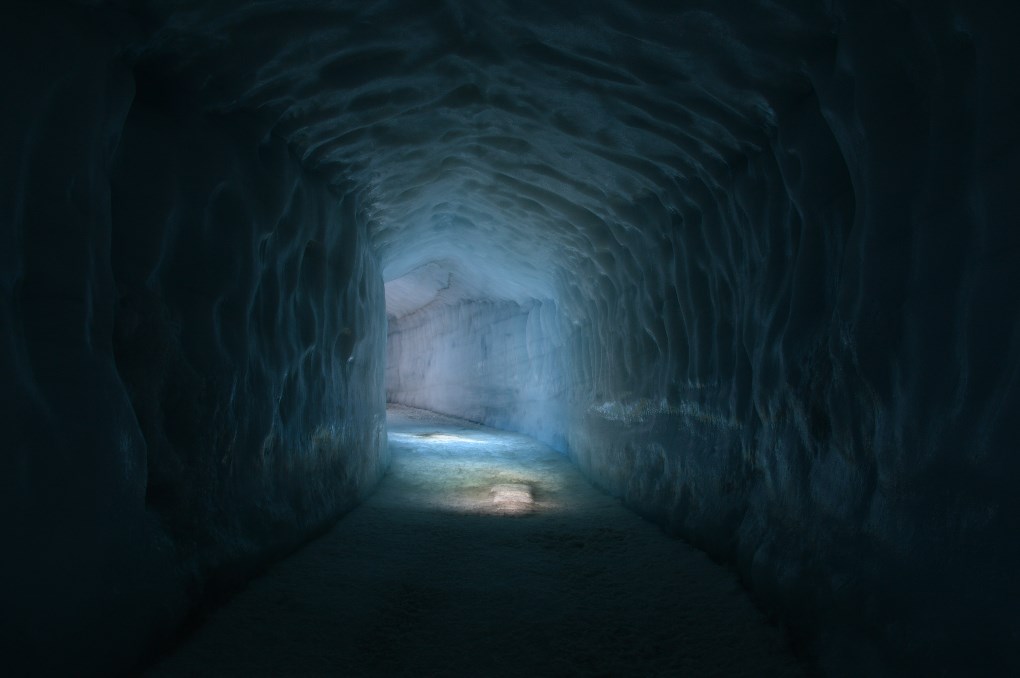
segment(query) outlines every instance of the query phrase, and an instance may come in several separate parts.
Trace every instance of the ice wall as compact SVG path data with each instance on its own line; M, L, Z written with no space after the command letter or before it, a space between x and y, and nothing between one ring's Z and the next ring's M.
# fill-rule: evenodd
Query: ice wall
M128 66L115 36L84 13L27 6L2 12L4 119L0 129L4 177L0 191L0 399L4 436L0 467L0 521L6 549L0 565L0 671L6 675L110 675L124 670L168 637L195 605L229 591L269 558L291 549L347 509L374 483L386 464L383 376L385 322L381 276L354 196L332 191L302 170L281 139L259 135L243 117L208 115L152 66Z
M1018 470L1016 422L1008 414L1020 407L1020 284L1016 203L1008 186L1018 179L1017 133L1003 112L1018 100L1016 87L1002 79L1007 40L995 12L936 9L919 12L869 5L836 8L831 42L805 68L810 84L799 99L774 108L775 135L744 165L731 164L711 182L687 181L675 210L654 204L639 221L665 239L661 251L622 242L640 263L613 281L616 290L639 289L621 309L600 313L596 306L574 341L573 386L569 447L579 464L632 505L715 554L734 560L753 590L791 620L831 675L1010 673L1017 671L1018 597L1011 573L1020 561L1014 534L1020 514L1012 482Z
M523 431L560 451L566 451L566 375L561 357L565 349L560 317L553 301L523 304L507 301L481 301L434 305L398 318L390 318L388 329L386 379L387 400L458 416L503 429Z

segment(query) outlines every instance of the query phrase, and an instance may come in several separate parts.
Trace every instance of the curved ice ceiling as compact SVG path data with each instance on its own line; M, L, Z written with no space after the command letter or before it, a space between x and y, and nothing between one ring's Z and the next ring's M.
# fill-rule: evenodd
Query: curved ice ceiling
M585 297L593 293L580 280L641 270L622 243L644 230L652 243L657 237L649 210L681 210L688 189L725 192L731 170L760 149L773 130L774 107L808 87L798 64L806 52L832 42L824 25L773 7L771 3L688 3L685 11L661 11L660 3L610 2L559 10L555 3L283 2L150 2L147 10L156 29L140 59L196 87L207 109L253 114L265 133L285 137L308 168L326 173L338 188L360 192L387 282L431 264L447 273L446 298L559 298L568 286Z

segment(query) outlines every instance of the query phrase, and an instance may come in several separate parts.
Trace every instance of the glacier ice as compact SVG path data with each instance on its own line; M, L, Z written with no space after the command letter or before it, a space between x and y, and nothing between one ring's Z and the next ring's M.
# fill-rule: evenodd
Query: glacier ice
M4 104L0 129L0 407L8 437L0 462L3 528L19 557L3 559L3 654L55 672L124 672L156 650L197 606L237 588L252 572L315 533L369 492L388 463L383 418L386 398L531 435L570 457L590 478L669 530L735 567L760 602L790 624L826 673L1016 671L1017 591L1016 423L1020 400L1017 174L1015 7L959 0L705 3L465 3L140 0L71 0L59 4L12 2L0 9Z

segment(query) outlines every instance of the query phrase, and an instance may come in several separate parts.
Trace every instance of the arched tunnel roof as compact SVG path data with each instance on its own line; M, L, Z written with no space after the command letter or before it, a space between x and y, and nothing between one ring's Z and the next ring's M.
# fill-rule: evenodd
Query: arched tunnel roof
M680 12L652 2L549 3L334 2L292 1L277 2L148 2L144 17L150 32L138 48L139 64L187 82L211 111L250 113L264 133L283 136L309 169L324 173L337 188L360 192L387 282L412 273L415 288L426 297L517 299L562 297L565 285L588 297L587 282L605 274L619 278L621 264L637 271L622 243L635 236L655 244L670 221L662 216L726 188L732 171L761 149L775 128L775 108L809 88L803 65L804 55L831 48L833 40L824 20L780 9L770 2L725 3L691 2ZM433 293L421 292L422 278L437 279ZM401 307L412 308L423 299L405 298Z

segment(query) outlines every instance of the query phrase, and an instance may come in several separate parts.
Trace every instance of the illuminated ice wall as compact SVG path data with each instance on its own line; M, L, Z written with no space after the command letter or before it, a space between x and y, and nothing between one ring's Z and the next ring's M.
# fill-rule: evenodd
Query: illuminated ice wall
M862 0L799 2L410 3L83 0L46 8L28 2L5 7L0 25L5 51L0 241L1 404L9 437L3 457L3 521L21 556L3 564L2 580L25 582L5 605L4 636L20 652L102 669L128 666L179 620L219 572L240 573L349 506L386 464L378 427L385 397L525 432L564 450L597 484L736 569L761 604L789 625L826 674L1015 672L1020 554L1016 411L1020 411L1020 256L1015 7L995 2ZM77 648L62 658L40 651L50 637ZM79 576L67 576L59 562L75 553Z

